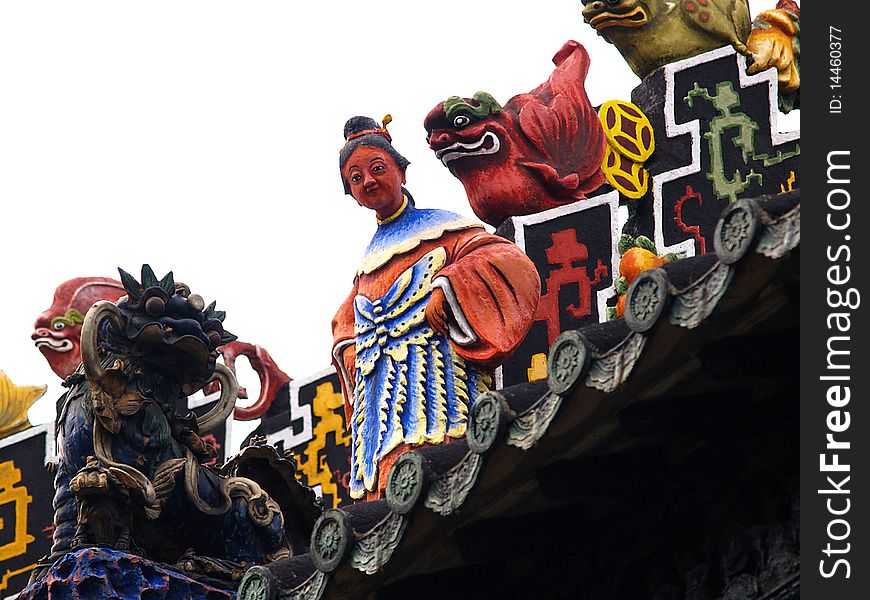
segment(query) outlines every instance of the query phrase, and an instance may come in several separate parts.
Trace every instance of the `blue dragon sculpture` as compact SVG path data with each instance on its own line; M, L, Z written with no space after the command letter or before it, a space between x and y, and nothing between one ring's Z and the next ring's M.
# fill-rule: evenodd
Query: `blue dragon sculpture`
M201 437L231 416L239 387L230 369L217 362L218 346L237 339L223 328L224 314L181 283L175 282L171 272L159 280L148 265L142 266L141 283L119 268L126 295L116 302L100 301L89 310L82 326L82 365L68 380L57 423L58 461L55 483L55 524L52 553L37 569L31 582L38 581L52 562L70 552L92 546L108 547L171 565L180 570L236 582L247 568L305 551L310 530L321 509L313 491L296 482L293 458L279 455L273 447L255 443L219 469L203 465L214 456L214 449ZM180 401L212 381L220 383L220 398L205 415L175 414Z

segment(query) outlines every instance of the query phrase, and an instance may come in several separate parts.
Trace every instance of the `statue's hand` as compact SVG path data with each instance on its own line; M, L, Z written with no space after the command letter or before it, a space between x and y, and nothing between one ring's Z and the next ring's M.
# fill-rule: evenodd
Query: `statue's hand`
M448 314L449 310L446 298L441 288L435 288L430 297L425 313L426 320L435 331L443 335L448 336Z

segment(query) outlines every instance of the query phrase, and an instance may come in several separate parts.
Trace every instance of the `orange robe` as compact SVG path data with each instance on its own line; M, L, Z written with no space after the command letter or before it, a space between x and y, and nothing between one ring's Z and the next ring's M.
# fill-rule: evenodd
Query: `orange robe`
M408 202L399 213L380 225L356 276L353 288L333 319L333 359L342 381L346 417L351 433L351 496L373 499L385 488L386 476L394 459L410 446L445 442L464 435L467 411L476 396L490 387L489 373L513 352L529 330L540 295L540 281L533 263L514 243L486 232L480 224L441 210L419 210ZM449 307L449 341L429 327L422 315L432 290L442 288ZM366 385L381 388L365 390Z

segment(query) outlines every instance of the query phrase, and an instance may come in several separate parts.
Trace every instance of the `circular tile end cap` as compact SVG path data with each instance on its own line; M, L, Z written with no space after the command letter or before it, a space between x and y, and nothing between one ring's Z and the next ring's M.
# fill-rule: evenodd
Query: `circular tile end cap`
M412 451L401 454L390 469L386 486L386 499L391 510L396 513L402 515L409 513L417 503L422 495L428 481L428 474L424 459L419 453Z
M587 360L587 349L582 337L577 331L565 331L557 338L550 350L547 363L547 374L548 386L554 394L565 395L576 387L585 368Z
M265 568L261 566L254 566L245 573L240 583L237 595L238 600L275 600L277 597L277 585L274 576Z
M469 448L477 454L482 454L491 449L503 433L506 426L506 401L502 395L494 391L490 391L482 394L477 398L470 412L466 437Z
M640 333L646 332L652 328L664 312L667 306L669 298L669 283L665 271L659 267L641 272L631 284L626 294L625 311L625 322L631 330Z
M726 208L716 226L714 237L714 249L720 261L725 264L733 264L740 260L753 246L760 228L760 213L757 203L750 199L741 199Z
M330 509L320 516L313 528L310 546L311 559L319 570L328 573L334 571L349 552L353 538L353 534L346 515L338 509Z

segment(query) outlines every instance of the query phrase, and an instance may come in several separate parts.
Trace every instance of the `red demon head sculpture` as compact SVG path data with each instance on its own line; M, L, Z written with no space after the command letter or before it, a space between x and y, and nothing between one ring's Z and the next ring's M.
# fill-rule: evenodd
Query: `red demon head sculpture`
M452 97L434 107L424 121L430 147L446 167L464 184L472 210L485 222L497 226L508 217L529 214L582 199L604 183L601 166L606 146L606 139L598 117L586 94L584 84L589 65L589 57L583 46L574 41L567 41L553 59L556 67L548 81L528 93L515 96L503 107L489 94L480 91L471 98Z
M61 284L56 290L52 306L40 314L35 323L35 329L32 338L54 372L63 379L72 374L81 362L80 347L81 325L88 310L94 303L100 300L116 301L126 293L121 283L111 278L99 277L82 277L69 280Z

